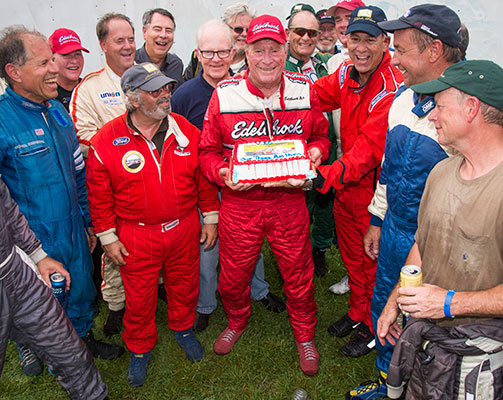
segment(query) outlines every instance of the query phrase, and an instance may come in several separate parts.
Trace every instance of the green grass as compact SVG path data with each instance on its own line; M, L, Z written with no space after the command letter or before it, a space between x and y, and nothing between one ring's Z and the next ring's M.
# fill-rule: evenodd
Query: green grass
M347 311L348 295L335 296L328 291L328 287L345 274L337 249L333 248L327 253L329 272L323 279L315 277L315 297L318 306L316 344L321 357L320 372L314 377L307 377L300 370L297 352L287 313L275 314L268 311L259 303L252 303L252 315L247 329L231 353L226 356L218 356L213 353L212 346L215 339L226 326L227 320L221 304L211 317L209 329L197 335L207 351L201 363L190 363L176 343L172 332L168 329L165 303L159 301L157 313L158 342L152 353L146 384L140 388L132 388L127 384L125 373L129 363L129 355L125 354L119 360L107 361L96 359L96 364L109 388L111 400L155 399L184 400L268 399L289 400L297 387L304 388L308 393L308 399L344 399L345 392L365 380L375 378L375 352L357 359L346 358L339 353L339 348L348 340L331 337L327 332L327 327ZM67 399L66 395L46 369L40 377L31 378L23 375L20 369L15 345L10 342L0 385L0 398L5 400L24 399L48 400ZM280 274L268 245L264 247L267 280L273 293L282 295ZM100 313L96 318L95 336L101 339L106 308L102 303ZM116 343L121 343L121 338L117 335L111 339Z

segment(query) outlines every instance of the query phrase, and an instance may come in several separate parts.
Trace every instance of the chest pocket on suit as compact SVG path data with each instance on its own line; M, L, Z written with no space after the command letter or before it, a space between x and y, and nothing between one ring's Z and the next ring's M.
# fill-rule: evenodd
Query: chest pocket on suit
M14 167L18 176L19 181L26 183L25 190L29 192L31 188L50 185L56 183L60 175L58 172L56 162L53 157L51 149L42 140L29 144L15 146L14 151L15 163Z

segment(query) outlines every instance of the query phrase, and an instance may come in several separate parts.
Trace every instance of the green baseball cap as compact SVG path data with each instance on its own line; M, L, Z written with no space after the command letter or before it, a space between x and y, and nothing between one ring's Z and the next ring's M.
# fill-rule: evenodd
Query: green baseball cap
M447 89L453 87L463 92L476 97L483 102L500 110L503 111L503 70L500 66L493 62L488 60L470 60L456 63L447 68L440 76L437 80L427 82L411 86L411 89L420 94L433 94Z
M311 5L303 3L298 3L291 8L290 15L285 19L290 19L292 16L298 12L303 11L307 11L311 12L315 17L316 15L316 13L314 9Z

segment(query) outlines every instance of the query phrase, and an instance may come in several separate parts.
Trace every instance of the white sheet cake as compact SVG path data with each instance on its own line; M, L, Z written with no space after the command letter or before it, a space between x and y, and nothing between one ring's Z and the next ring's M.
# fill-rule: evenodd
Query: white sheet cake
M302 179L313 178L315 175L307 150L305 140L282 140L267 142L261 142L241 143L235 146L233 153L230 169L230 176L233 183L259 183L281 181L291 178Z

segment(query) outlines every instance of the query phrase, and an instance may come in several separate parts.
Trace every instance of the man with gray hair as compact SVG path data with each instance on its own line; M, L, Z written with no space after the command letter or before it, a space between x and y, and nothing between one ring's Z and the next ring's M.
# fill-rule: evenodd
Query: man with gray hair
M227 7L222 18L223 22L228 25L232 32L233 44L235 51L232 56L230 67L234 74L246 70L248 66L246 60L245 53L246 37L251 20L255 17L256 11L254 7L244 2L238 2ZM199 69L202 67L195 50L191 56L191 60L184 73L183 77L185 81L189 80L197 76Z
M136 49L133 25L127 16L117 13L107 13L98 22L96 26L96 32L101 48L105 55L105 63L104 68L88 74L74 90L70 104L70 112L78 135L83 156L87 157L90 140L105 123L121 115L126 111L124 95L120 86L120 78L127 69L133 65ZM124 290L120 276L119 267L103 256L101 271L103 280L101 288L103 300L108 303L109 313L104 326L105 335L110 336L120 332L125 305Z
M68 114L60 102L56 100L58 68L46 38L38 32L28 30L20 25L3 30L0 40L0 75L10 84L0 99L1 118L0 123L0 173L10 192L49 256L62 263L72 278L72 285L64 308L75 329L94 355L107 359L119 358L123 351L122 347L95 340L91 328L93 324L93 311L91 306L97 293L91 278L92 265L89 239L92 234L85 182L85 166L74 129ZM24 365L27 355L24 351L21 357Z
M235 52L231 32L226 24L217 20L211 20L202 25L197 32L197 46L196 53L203 70L195 78L185 82L173 96L172 101L173 111L182 115L198 128L202 130L204 116L214 90L219 82L230 77L231 73L229 69L232 57ZM197 309L197 317L194 327L194 331L204 331L208 325L210 314L217 308L216 292L217 288L217 268L219 260L218 243L211 249L210 241L201 235L200 288ZM275 312L282 312L285 308L285 304L280 298L269 292L269 285L264 279L264 266L262 252L258 259L250 285L252 299L259 301L269 310Z
M174 36L176 28L176 24L173 14L164 8L156 8L147 11L143 14L142 21L143 27L142 29L145 42L143 46L137 49L135 59L136 63L152 62L167 76L175 80L174 91L183 81L182 76L183 68L183 64L180 58L175 54L169 52L174 42Z
M127 99L128 112L106 124L92 140L88 161L87 179L91 217L106 254L120 268L126 295L123 339L131 353L131 359L127 374L131 386L140 386L145 382L150 354L157 340L155 318L159 274L163 276L166 293L169 327L173 330L177 341L190 361L200 361L204 355L204 349L193 334L192 327L194 323L199 284L199 241L201 230L199 223L198 208L202 211L205 226L202 230L209 232L208 241L215 243L219 204L216 188L200 174L198 154L199 130L181 116L170 113L171 90L176 80L166 77L152 62L132 66L122 77L121 85Z

